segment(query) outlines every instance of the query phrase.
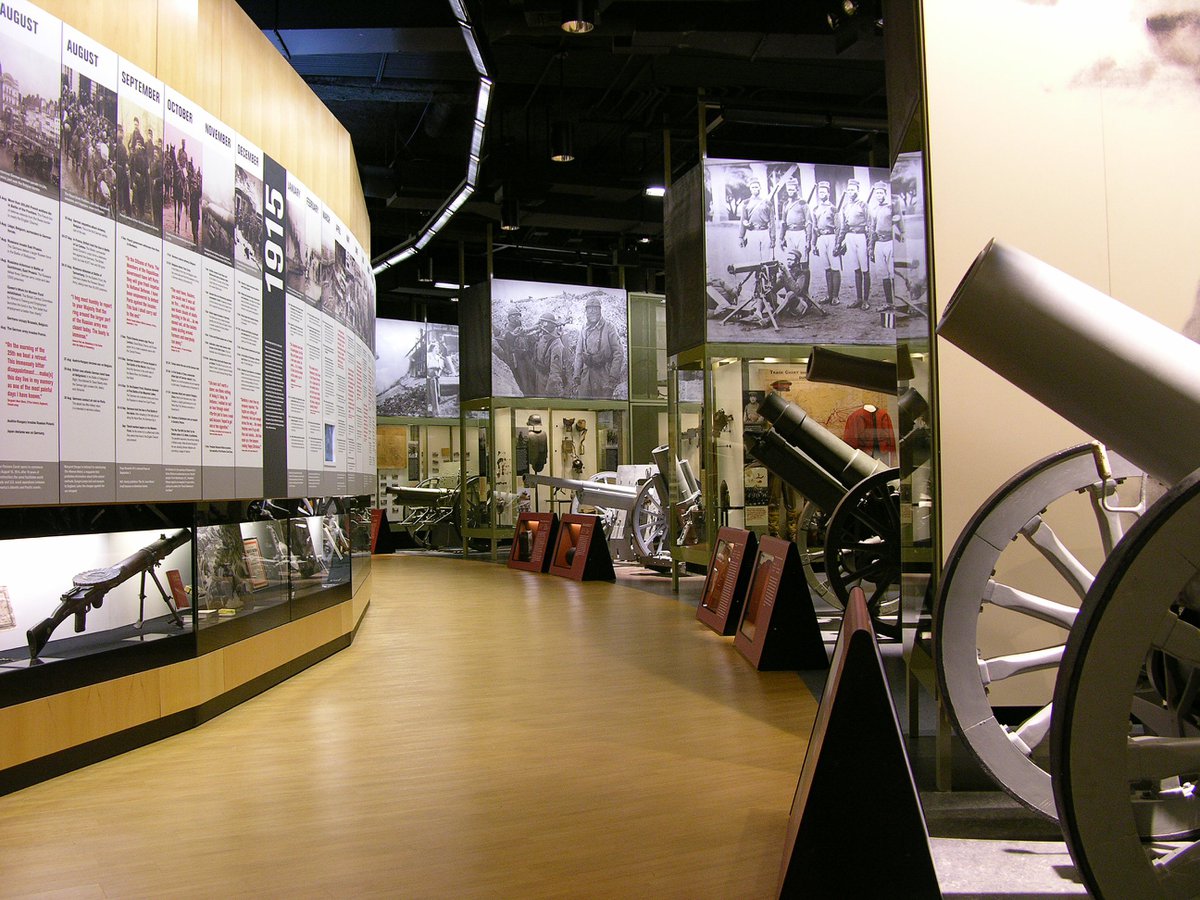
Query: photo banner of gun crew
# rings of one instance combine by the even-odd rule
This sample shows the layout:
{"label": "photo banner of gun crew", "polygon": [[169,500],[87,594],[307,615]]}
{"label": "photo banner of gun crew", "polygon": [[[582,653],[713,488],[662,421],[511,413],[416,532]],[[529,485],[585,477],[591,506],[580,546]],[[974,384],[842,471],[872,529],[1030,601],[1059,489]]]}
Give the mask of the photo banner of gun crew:
{"label": "photo banner of gun crew", "polygon": [[627,296],[625,290],[584,286],[492,279],[492,391],[495,396],[557,399],[622,400],[628,399],[628,315]]}
{"label": "photo banner of gun crew", "polygon": [[[267,154],[163,81],[28,2],[0,5],[0,204],[7,238],[0,249],[5,298],[0,304],[1,393],[0,505],[27,505],[207,499],[258,496],[277,470],[284,472],[289,426],[297,444],[295,496],[361,491],[374,483],[373,365],[374,285],[367,253],[327,206]],[[292,314],[264,298],[284,298],[286,277]]]}
{"label": "photo banner of gun crew", "polygon": [[711,342],[889,344],[893,342],[893,315],[896,306],[893,259],[898,217],[894,210],[889,169],[742,160],[709,160],[704,163],[704,208],[707,269],[707,339]]}
{"label": "photo banner of gun crew", "polygon": [[378,319],[376,325],[376,415],[381,416],[404,417],[459,418],[459,326],[384,319]]}

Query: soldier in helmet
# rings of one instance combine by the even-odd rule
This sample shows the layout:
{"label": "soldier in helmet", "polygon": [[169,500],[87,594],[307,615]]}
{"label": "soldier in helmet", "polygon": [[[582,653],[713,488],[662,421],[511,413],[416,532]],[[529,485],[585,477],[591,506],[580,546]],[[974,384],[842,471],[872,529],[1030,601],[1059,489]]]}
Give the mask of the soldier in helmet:
{"label": "soldier in helmet", "polygon": [[826,299],[820,302],[829,305],[839,305],[840,284],[842,263],[840,257],[835,255],[837,232],[836,218],[838,214],[831,200],[829,181],[820,181],[817,186],[817,194],[816,201],[810,205],[811,233],[812,237],[810,265],[824,272],[827,290]]}
{"label": "soldier in helmet", "polygon": [[901,218],[894,209],[887,182],[879,181],[873,185],[869,207],[868,240],[868,254],[874,271],[881,280],[884,297],[884,310],[893,309],[894,259],[893,239]]}
{"label": "soldier in helmet", "polygon": [[584,398],[605,399],[612,397],[623,372],[623,353],[621,341],[612,325],[603,318],[600,299],[594,295],[587,300],[585,307],[586,322],[580,332],[575,352],[574,375],[575,396]]}
{"label": "soldier in helmet", "polygon": [[553,398],[566,396],[567,375],[564,365],[564,351],[561,335],[561,324],[553,313],[542,313],[538,321],[539,332],[534,355],[537,383],[536,396]]}
{"label": "soldier in helmet", "polygon": [[856,300],[849,308],[869,310],[870,277],[867,250],[868,211],[866,204],[858,195],[860,186],[858,180],[850,179],[846,186],[846,194],[841,205],[836,245],[842,253],[843,270],[848,269],[854,271]]}
{"label": "soldier in helmet", "polygon": [[504,329],[497,334],[495,340],[496,355],[509,367],[523,396],[535,396],[537,387],[534,372],[533,354],[535,341],[532,335],[527,334],[523,326],[521,310],[514,306],[507,313]]}

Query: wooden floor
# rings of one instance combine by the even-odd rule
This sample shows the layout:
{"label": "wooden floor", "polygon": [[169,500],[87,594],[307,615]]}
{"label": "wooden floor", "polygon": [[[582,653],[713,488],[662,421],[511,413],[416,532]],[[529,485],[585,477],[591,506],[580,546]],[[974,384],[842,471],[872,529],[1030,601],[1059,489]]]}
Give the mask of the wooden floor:
{"label": "wooden floor", "polygon": [[756,898],[773,896],[791,802],[817,704],[795,673],[758,673],[744,661],[731,644],[694,621],[694,605],[616,584],[578,584],[473,561],[390,555],[374,559],[374,597],[353,646],[195,730],[0,799],[0,897],[551,897]]}

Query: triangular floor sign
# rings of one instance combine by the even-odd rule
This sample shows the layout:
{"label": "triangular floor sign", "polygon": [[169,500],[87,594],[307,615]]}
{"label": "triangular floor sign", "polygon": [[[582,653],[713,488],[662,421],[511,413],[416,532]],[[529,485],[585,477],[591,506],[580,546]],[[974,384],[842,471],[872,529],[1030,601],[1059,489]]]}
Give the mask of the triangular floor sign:
{"label": "triangular floor sign", "polygon": [[552,574],[578,581],[593,580],[615,581],[615,572],[599,517],[595,515],[567,513],[561,517],[553,553],[547,571]]}
{"label": "triangular floor sign", "polygon": [[863,592],[856,588],[851,593],[792,806],[779,884],[780,898],[870,897],[941,898],[925,821]]}

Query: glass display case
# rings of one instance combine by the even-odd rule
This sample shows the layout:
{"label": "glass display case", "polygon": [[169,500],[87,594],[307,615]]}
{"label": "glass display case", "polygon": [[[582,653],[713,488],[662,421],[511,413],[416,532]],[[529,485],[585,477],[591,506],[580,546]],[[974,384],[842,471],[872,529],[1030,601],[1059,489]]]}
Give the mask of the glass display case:
{"label": "glass display case", "polygon": [[370,496],[357,497],[243,502],[193,503],[9,510],[0,532],[0,682],[6,686],[0,706],[195,657],[348,600],[369,570]]}
{"label": "glass display case", "polygon": [[502,400],[471,401],[463,405],[463,440],[481,463],[480,469],[465,472],[467,480],[463,492],[463,539],[495,542],[511,539],[518,514],[522,511],[565,513],[575,511],[573,493],[564,485],[543,484],[525,485],[526,474],[562,481],[616,480],[618,468],[628,459],[628,406],[625,402]]}
{"label": "glass display case", "polygon": [[[863,467],[886,469],[897,465],[896,398],[892,392],[830,381],[810,381],[807,370],[814,346],[709,345],[673,360],[670,397],[671,451],[676,462],[670,488],[672,510],[670,540],[676,561],[706,566],[711,553],[709,537],[721,527],[743,528],[797,543],[811,579],[822,594],[829,588],[821,582],[824,525],[848,487],[827,474],[818,476],[826,490],[818,491],[815,483],[806,495],[774,472],[781,463],[766,464],[757,449],[765,432],[772,430],[767,411],[794,410],[832,439],[830,444],[858,450],[875,461]],[[838,345],[835,353],[855,366],[881,366],[891,373],[896,351],[891,347]]]}

